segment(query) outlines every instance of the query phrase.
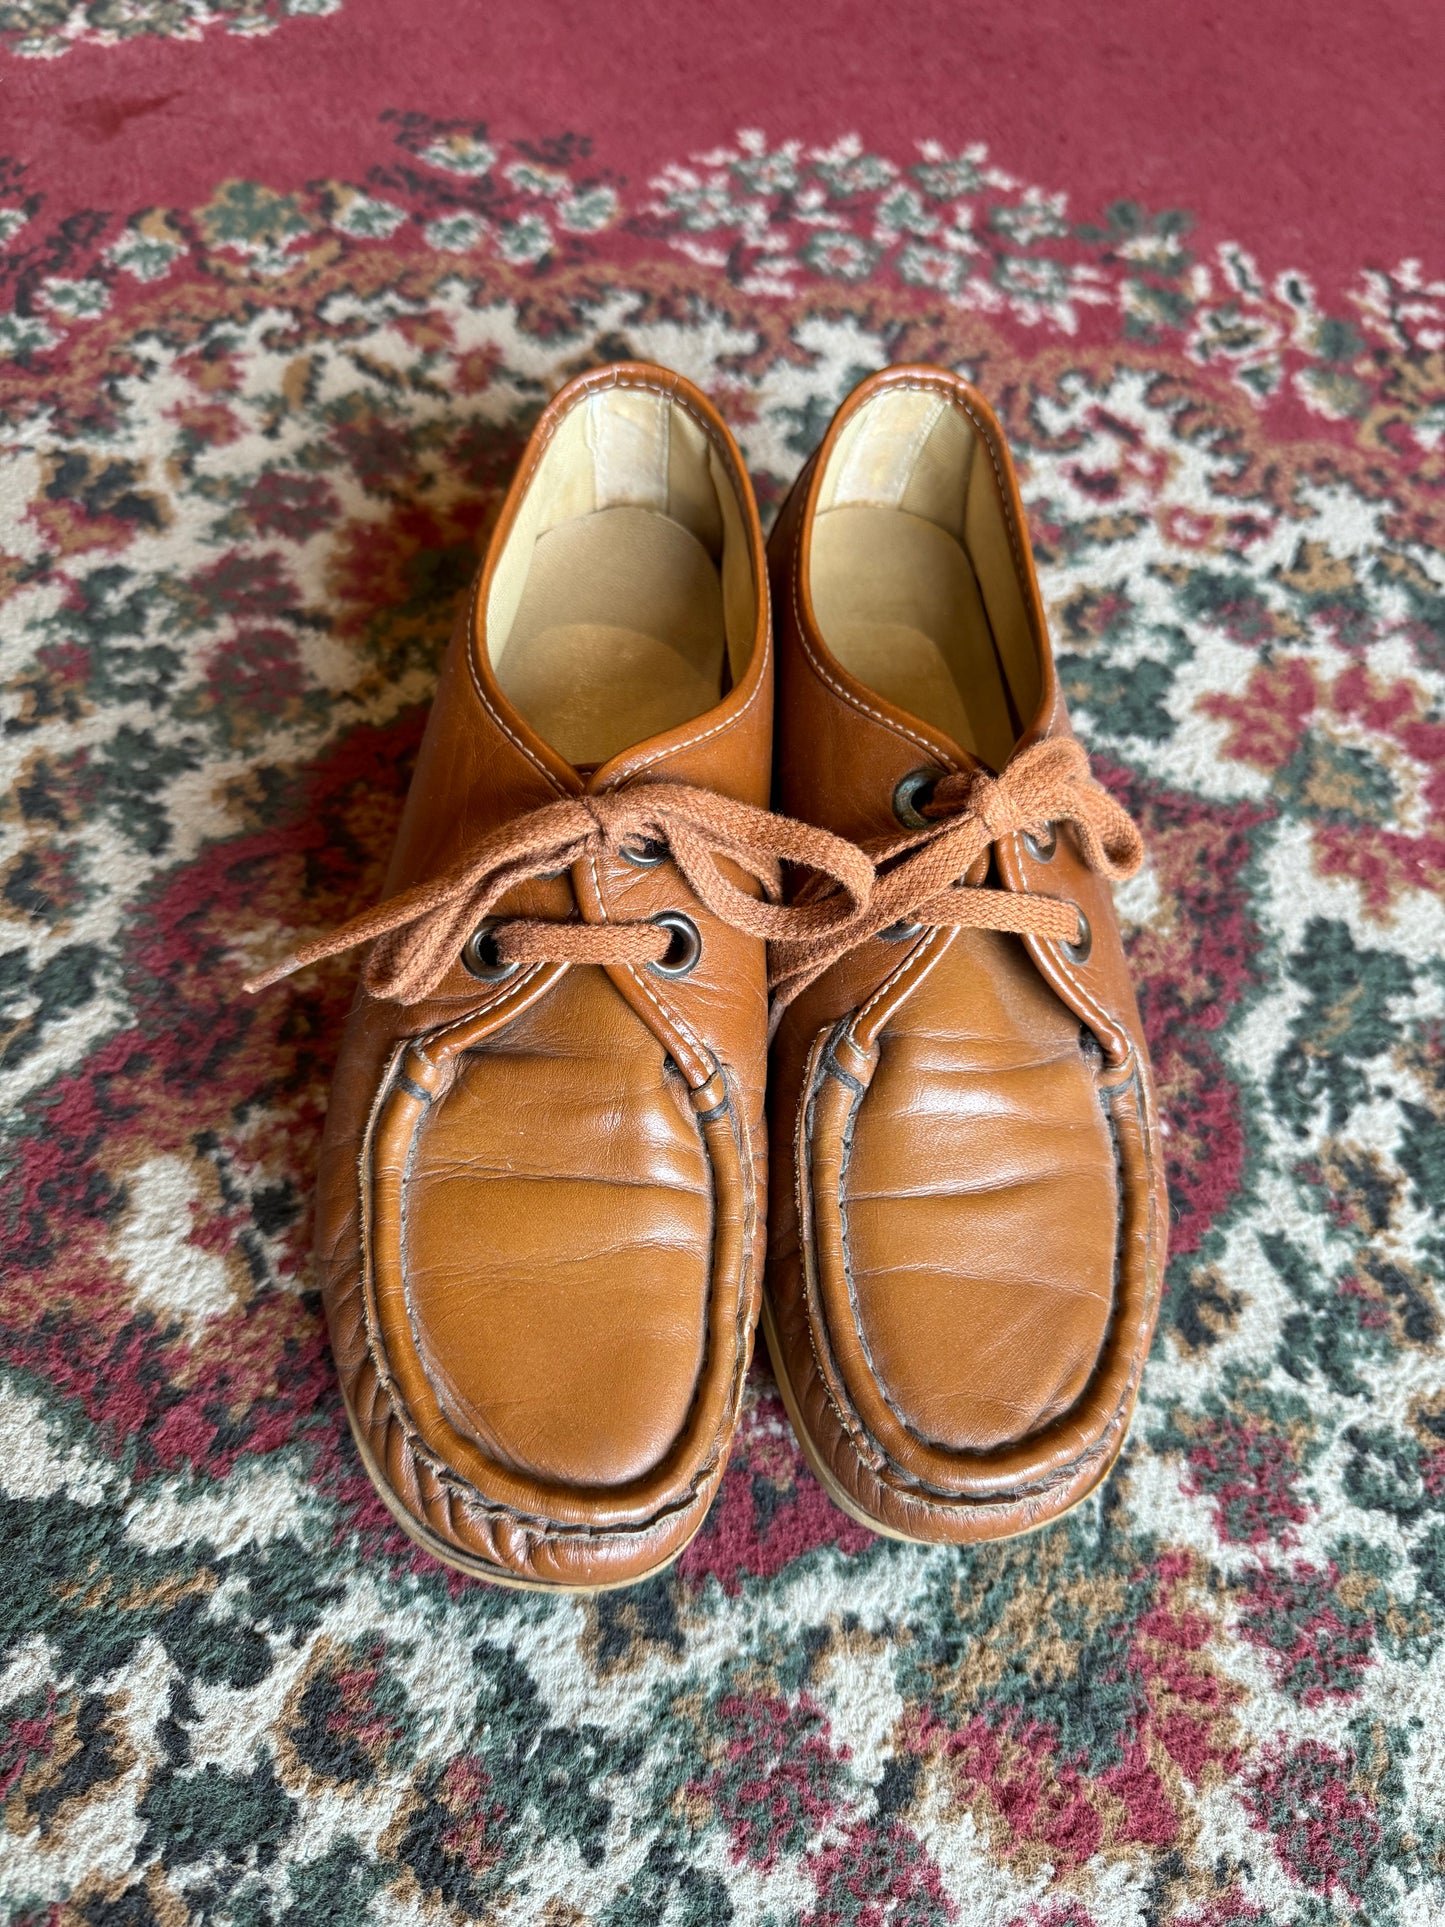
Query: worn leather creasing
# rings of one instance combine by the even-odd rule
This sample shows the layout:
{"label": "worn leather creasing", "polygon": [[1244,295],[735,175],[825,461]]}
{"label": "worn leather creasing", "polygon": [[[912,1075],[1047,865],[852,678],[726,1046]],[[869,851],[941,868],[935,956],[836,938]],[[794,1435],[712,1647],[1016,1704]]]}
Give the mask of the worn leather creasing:
{"label": "worn leather creasing", "polygon": [[[491,1568],[497,1578],[570,1586],[585,1572],[598,1584],[621,1582],[608,1562],[610,1542],[627,1561],[675,1552],[700,1522],[723,1470],[726,1441],[736,1420],[751,1346],[757,1294],[757,1213],[748,1209],[732,1256],[740,1285],[726,1340],[730,1361],[725,1399],[689,1480],[648,1511],[626,1521],[559,1520],[551,1510],[534,1511],[491,1498],[459,1475],[448,1455],[436,1449],[405,1400],[374,1319],[365,1365],[347,1390],[352,1419],[377,1469],[384,1472],[390,1506],[402,1505],[437,1534],[439,1554],[467,1559],[470,1569]],[[723,1147],[737,1172],[747,1170],[750,1157],[747,1127],[729,1082],[722,1098],[697,1120],[715,1155]],[[368,1253],[374,1248],[373,1210],[367,1209],[360,1247]],[[377,1114],[384,1111],[392,1086],[404,1088],[396,1075],[379,1088]],[[375,1287],[368,1259],[360,1292],[371,1297]],[[361,1170],[372,1172],[370,1131]],[[714,1268],[728,1264],[727,1254],[717,1253]],[[544,1552],[554,1571],[537,1561]]]}
{"label": "worn leather creasing", "polygon": [[[460,1436],[441,1409],[423,1410],[431,1402],[414,1394],[418,1379],[431,1389],[434,1375],[426,1370],[412,1304],[405,1296],[405,1220],[420,1126],[427,1110],[394,1075],[390,1091],[383,1094],[364,1167],[369,1188],[368,1293],[376,1304],[379,1272],[395,1261],[402,1274],[404,1319],[390,1318],[379,1305],[372,1322],[374,1357],[408,1447],[430,1465],[439,1483],[480,1511],[550,1531],[605,1534],[643,1530],[665,1514],[691,1503],[717,1466],[717,1441],[735,1402],[747,1349],[744,1339],[750,1320],[747,1278],[754,1270],[754,1212],[717,1209],[717,1193],[731,1193],[737,1206],[744,1205],[745,1150],[741,1122],[731,1092],[697,1124],[697,1134],[714,1182],[714,1229],[708,1261],[709,1339],[673,1457],[686,1463],[685,1473],[674,1466],[666,1478],[635,1482],[642,1488],[634,1500],[623,1487],[609,1494],[610,1519],[566,1518],[567,1507],[583,1511],[595,1502],[583,1492],[575,1494],[488,1457],[475,1443]],[[467,1480],[461,1469],[475,1463],[482,1477]],[[387,1251],[394,1223],[397,1254]],[[715,1313],[719,1302],[731,1309],[721,1318]],[[397,1153],[402,1154],[399,1182],[395,1181]],[[405,1358],[407,1335],[416,1357]],[[713,1396],[707,1399],[711,1371]]]}
{"label": "worn leather creasing", "polygon": [[[845,1024],[816,1038],[801,1108],[808,1154],[798,1157],[799,1245],[808,1310],[807,1337],[829,1404],[859,1466],[867,1466],[870,1484],[935,1518],[969,1519],[1016,1518],[1035,1501],[1044,1504],[1062,1494],[1080,1498],[1112,1462],[1136,1396],[1158,1300],[1157,1217],[1148,1194],[1150,1120],[1137,1065],[1116,1085],[1099,1088],[1100,1107],[1109,1123],[1117,1180],[1116,1290],[1096,1370],[1082,1396],[1093,1409],[1092,1436],[1071,1455],[1032,1478],[1006,1466],[1007,1451],[955,1456],[980,1468],[983,1479],[969,1480],[961,1462],[953,1479],[929,1479],[904,1464],[874,1439],[849,1397],[834,1352],[819,1289],[812,1143],[817,1127],[819,1097],[831,1085],[847,1093],[846,1116],[850,1126],[867,1094],[867,1085],[837,1065],[833,1052],[846,1031]],[[1128,1291],[1119,1289],[1132,1238],[1143,1238]],[[1065,1435],[1075,1421],[1067,1414],[1031,1442],[1043,1448],[1051,1435]],[[1116,1395],[1101,1406],[1096,1393],[1106,1374],[1116,1381]]]}
{"label": "worn leather creasing", "polygon": [[[804,1138],[808,1153],[799,1159],[801,1232],[808,1277],[808,1293],[814,1316],[810,1330],[819,1349],[818,1360],[839,1418],[877,1469],[903,1489],[922,1492],[937,1500],[966,1501],[971,1495],[957,1485],[915,1478],[873,1438],[849,1396],[829,1338],[829,1324],[819,1290],[817,1221],[819,1202],[812,1178],[822,1163],[831,1168],[832,1159],[818,1157],[819,1112],[830,1079],[847,1092],[840,1130],[832,1116],[827,1122],[838,1131],[840,1192],[828,1205],[835,1207],[842,1227],[842,1264],[855,1321],[859,1312],[847,1230],[848,1208],[844,1196],[853,1134],[870,1086],[837,1063],[836,1049],[848,1033],[846,1024],[818,1039],[814,1069],[805,1093]],[[1099,1090],[1099,1104],[1114,1143],[1118,1196],[1117,1217],[1121,1235],[1126,1213],[1125,1176],[1111,1113],[1121,1093]],[[1118,1309],[1117,1291],[1124,1254],[1122,1235],[1116,1243],[1112,1276],[1116,1294],[1111,1304],[1096,1366],[1082,1397],[1088,1399],[1108,1353]],[[921,1434],[893,1399],[873,1360],[865,1336],[861,1345],[880,1394],[902,1427],[924,1448],[936,1452],[939,1443]],[[1090,1445],[1050,1476],[1032,1483],[1014,1483],[1013,1491],[1045,1490],[1056,1476],[1067,1476],[1097,1448]],[[1012,1447],[955,1454],[962,1469],[971,1463],[984,1467],[999,1464]],[[1067,1414],[1030,1436],[1032,1444],[1043,1445],[1048,1432],[1063,1432],[1071,1422]],[[1138,1092],[1136,1076],[1124,1088],[1132,1098]],[[1104,1431],[1114,1416],[1115,1407],[1105,1417]]]}

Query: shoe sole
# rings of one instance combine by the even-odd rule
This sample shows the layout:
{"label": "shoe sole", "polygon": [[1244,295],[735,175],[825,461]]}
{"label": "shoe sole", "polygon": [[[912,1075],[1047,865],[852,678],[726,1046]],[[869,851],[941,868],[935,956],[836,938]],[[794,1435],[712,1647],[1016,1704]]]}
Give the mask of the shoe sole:
{"label": "shoe sole", "polygon": [[349,1426],[362,1463],[383,1504],[402,1531],[433,1558],[466,1576],[511,1590],[562,1595],[587,1596],[626,1589],[646,1582],[665,1571],[680,1558],[701,1528],[702,1519],[676,1551],[645,1571],[626,1579],[589,1585],[526,1580],[459,1550],[413,1516],[390,1486],[366,1440],[348,1400],[343,1396]]}
{"label": "shoe sole", "polygon": [[803,1421],[799,1404],[784,1365],[769,1295],[764,1291],[760,1320],[778,1388],[794,1432],[811,1470],[831,1501],[850,1518],[872,1532],[896,1542],[917,1546],[982,1544],[1032,1536],[1068,1516],[1095,1493],[1117,1463],[1117,1452],[1093,1483],[1057,1513],[1013,1532],[992,1535],[967,1543],[940,1538],[925,1539],[893,1529],[865,1511],[839,1484],[835,1477],[822,1462]]}

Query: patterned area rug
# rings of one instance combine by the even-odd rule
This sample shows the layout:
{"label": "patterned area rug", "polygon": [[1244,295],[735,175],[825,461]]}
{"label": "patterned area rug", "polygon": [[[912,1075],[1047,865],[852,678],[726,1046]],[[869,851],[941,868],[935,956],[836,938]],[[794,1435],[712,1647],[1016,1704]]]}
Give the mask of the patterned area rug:
{"label": "patterned area rug", "polygon": [[[0,172],[0,627],[6,779],[0,824],[1,1252],[0,1918],[30,1927],[480,1922],[649,1927],[1146,1927],[1426,1927],[1445,1920],[1445,911],[1445,261],[1331,275],[1119,190],[1091,205],[953,120],[890,142],[753,134],[641,168],[596,130],[536,125],[517,139],[398,100],[304,185],[219,161],[204,195],[103,211],[15,148]],[[1128,1454],[1101,1496],[1035,1538],[966,1553],[880,1542],[833,1510],[803,1465],[764,1362],[754,1370],[739,1449],[709,1523],[668,1578],[591,1602],[503,1593],[441,1571],[391,1526],[350,1445],[308,1265],[310,1183],[350,966],[326,966],[253,1003],[237,987],[248,966],[376,897],[443,640],[531,419],[569,372],[623,354],[669,362],[720,399],[771,511],[855,378],[902,357],[959,366],[996,400],[1018,454],[1065,686],[1080,730],[1148,836],[1148,866],[1120,895],[1170,1131],[1174,1231],[1167,1303]],[[0,78],[97,70],[143,38],[158,98],[243,33],[281,64],[348,30],[337,0],[0,0]]]}

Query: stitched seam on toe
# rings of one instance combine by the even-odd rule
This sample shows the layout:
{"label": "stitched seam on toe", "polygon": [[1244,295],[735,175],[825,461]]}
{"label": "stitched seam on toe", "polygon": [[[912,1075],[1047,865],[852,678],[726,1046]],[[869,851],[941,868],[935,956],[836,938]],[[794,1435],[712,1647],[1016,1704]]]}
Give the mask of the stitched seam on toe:
{"label": "stitched seam on toe", "polygon": [[[1067,1483],[1084,1467],[1107,1450],[1141,1375],[1143,1359],[1137,1352],[1143,1324],[1135,1335],[1135,1356],[1118,1400],[1097,1435],[1070,1460],[1037,1479],[1017,1483],[1001,1493],[979,1496],[949,1492],[921,1479],[898,1464],[855,1410],[844,1426],[850,1434],[864,1438],[879,1462],[866,1468],[882,1489],[893,1490],[909,1500],[946,1513],[999,1510]],[[846,1170],[846,1152],[839,1171],[839,1211],[844,1223],[843,1243],[845,1274],[856,1330],[875,1388],[906,1431],[932,1449],[941,1449],[913,1429],[899,1411],[874,1367],[858,1316],[846,1238],[846,1221],[842,1199],[842,1183]],[[1122,1206],[1124,1173],[1117,1143],[1110,1133]],[[958,1458],[986,1464],[990,1452],[969,1451],[952,1453]],[[1122,1261],[1122,1242],[1116,1234],[1115,1281]],[[861,1095],[850,1111],[850,1123],[861,1104]],[[1022,1441],[1013,1441],[1003,1451]]]}
{"label": "stitched seam on toe", "polygon": [[823,1032],[815,1040],[805,1064],[794,1126],[795,1161],[794,1186],[798,1230],[799,1262],[804,1288],[804,1325],[815,1369],[827,1403],[847,1438],[867,1440],[859,1422],[848,1414],[834,1393],[831,1376],[820,1351],[818,1327],[824,1324],[821,1311],[821,1287],[818,1291],[819,1319],[814,1319],[809,1301],[808,1282],[810,1268],[816,1279],[819,1268],[814,1232],[813,1193],[810,1157],[813,1136],[812,1112],[820,1079],[819,1069],[831,1048],[830,1033]]}
{"label": "stitched seam on toe", "polygon": [[[730,1394],[723,1404],[718,1427],[698,1468],[686,1486],[641,1520],[615,1523],[567,1522],[524,1510],[488,1496],[452,1468],[422,1436],[380,1350],[380,1329],[368,1331],[368,1351],[379,1386],[386,1392],[387,1424],[398,1426],[407,1451],[448,1499],[479,1511],[493,1519],[510,1520],[538,1535],[539,1541],[601,1539],[619,1540],[642,1537],[666,1519],[688,1510],[717,1470],[720,1440],[727,1434],[735,1412],[743,1352],[742,1339],[749,1299],[749,1265],[752,1249],[745,1225],[739,1268],[739,1303],[734,1325],[735,1359]],[[753,1181],[751,1168],[744,1166],[730,1084],[729,1113],[733,1121],[733,1140],[744,1192],[744,1211],[748,1211]],[[702,1371],[693,1385],[693,1395],[679,1431],[685,1429],[701,1395]],[[699,1132],[716,1196],[715,1162],[700,1126]],[[403,1278],[407,1320],[415,1344],[416,1336]],[[711,1297],[716,1278],[714,1249],[709,1275]],[[416,1516],[397,1492],[396,1497],[410,1516]],[[408,1204],[404,1190],[400,1208],[404,1219]],[[384,1467],[385,1452],[375,1455]],[[480,1557],[461,1546],[470,1557]]]}

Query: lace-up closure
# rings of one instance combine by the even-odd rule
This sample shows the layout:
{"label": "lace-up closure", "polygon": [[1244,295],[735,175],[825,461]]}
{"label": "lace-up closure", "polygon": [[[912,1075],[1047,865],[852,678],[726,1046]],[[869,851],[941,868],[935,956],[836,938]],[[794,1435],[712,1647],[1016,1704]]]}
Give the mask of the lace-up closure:
{"label": "lace-up closure", "polygon": [[[506,967],[547,962],[653,966],[667,973],[680,941],[675,924],[661,919],[591,923],[491,915],[517,885],[560,872],[589,857],[605,854],[650,866],[669,854],[700,903],[731,927],[774,944],[813,945],[850,928],[866,908],[874,877],[872,861],[857,847],[827,832],[691,785],[648,783],[547,804],[484,837],[464,859],[442,875],[396,895],[326,935],[300,946],[278,965],[248,981],[247,990],[259,990],[310,964],[368,942],[374,945],[363,972],[364,986],[376,997],[404,1004],[420,1003],[432,995],[485,922],[488,974],[502,975]],[[827,885],[827,892],[790,905],[781,901],[784,863],[811,871]],[[726,879],[718,860],[733,863],[761,887],[759,898]]]}
{"label": "lace-up closure", "polygon": [[907,936],[924,927],[967,927],[1045,938],[1086,953],[1088,925],[1075,904],[1063,898],[988,888],[983,883],[987,853],[1000,838],[1016,831],[1034,835],[1039,849],[1052,849],[1053,826],[1066,822],[1074,825],[1085,862],[1112,882],[1134,875],[1143,859],[1142,837],[1128,814],[1091,775],[1086,753],[1075,739],[1063,737],[1040,742],[1014,756],[997,778],[981,770],[941,775],[923,801],[920,785],[909,791],[908,816],[925,827],[896,837],[872,841],[864,846],[876,867],[873,887],[854,918],[806,937],[776,941],[771,958],[776,1011],[780,1011],[847,951],[875,935]]}

